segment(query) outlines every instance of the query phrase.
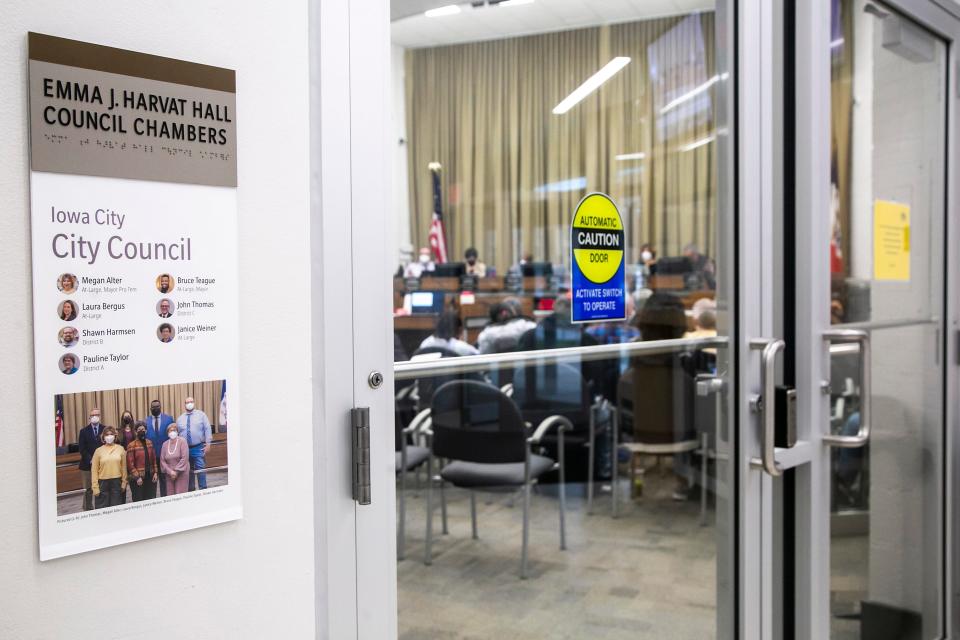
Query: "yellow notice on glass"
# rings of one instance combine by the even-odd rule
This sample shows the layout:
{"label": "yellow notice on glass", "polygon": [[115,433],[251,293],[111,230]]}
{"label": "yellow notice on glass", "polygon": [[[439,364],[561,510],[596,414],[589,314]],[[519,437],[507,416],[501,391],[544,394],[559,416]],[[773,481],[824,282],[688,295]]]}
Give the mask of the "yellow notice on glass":
{"label": "yellow notice on glass", "polygon": [[910,207],[904,204],[888,201],[877,200],[874,204],[874,280],[910,281]]}

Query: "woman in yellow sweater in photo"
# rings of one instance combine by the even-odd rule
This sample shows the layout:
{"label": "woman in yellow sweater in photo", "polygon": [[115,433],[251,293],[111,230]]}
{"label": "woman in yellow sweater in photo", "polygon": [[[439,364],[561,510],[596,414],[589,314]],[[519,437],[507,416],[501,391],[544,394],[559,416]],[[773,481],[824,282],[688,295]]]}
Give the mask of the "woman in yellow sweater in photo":
{"label": "woman in yellow sweater in photo", "polygon": [[108,426],[103,429],[101,436],[102,445],[95,450],[91,462],[91,483],[95,501],[96,509],[124,504],[127,481],[127,465],[125,448],[116,443],[118,433],[113,426]]}

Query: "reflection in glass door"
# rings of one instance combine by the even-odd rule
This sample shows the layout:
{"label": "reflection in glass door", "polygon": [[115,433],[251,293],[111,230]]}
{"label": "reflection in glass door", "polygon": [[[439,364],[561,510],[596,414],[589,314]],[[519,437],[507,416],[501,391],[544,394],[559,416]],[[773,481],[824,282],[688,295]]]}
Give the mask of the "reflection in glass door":
{"label": "reflection in glass door", "polygon": [[830,434],[855,438],[862,430],[867,406],[871,411],[869,439],[857,446],[833,449],[830,474],[830,626],[832,638],[938,638],[943,575],[942,535],[943,475],[943,335],[946,125],[946,44],[915,22],[882,3],[863,0],[833,0],[831,47],[831,169],[833,202],[829,260],[831,280],[830,318],[834,328],[867,330],[872,347],[872,365],[863,372],[856,344],[833,344],[830,353]]}
{"label": "reflection in glass door", "polygon": [[[494,2],[433,8],[393,1],[395,168],[397,235],[394,293],[399,625],[401,638],[736,638],[737,434],[731,417],[737,409],[731,340],[736,325],[732,126],[732,29],[725,2],[676,2],[672,12],[648,3],[597,1],[577,3]],[[608,193],[618,206],[626,229],[626,320],[577,325],[570,323],[570,220],[580,199],[592,191]]]}

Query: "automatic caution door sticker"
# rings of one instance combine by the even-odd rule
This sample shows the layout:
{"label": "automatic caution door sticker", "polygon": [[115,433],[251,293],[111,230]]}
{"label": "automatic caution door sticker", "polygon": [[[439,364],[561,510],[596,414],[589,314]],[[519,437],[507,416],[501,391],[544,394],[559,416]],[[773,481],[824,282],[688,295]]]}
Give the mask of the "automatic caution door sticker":
{"label": "automatic caution door sticker", "polygon": [[578,205],[573,218],[571,230],[572,263],[572,322],[625,320],[625,236],[622,220],[615,204],[606,194],[593,193],[586,196]]}

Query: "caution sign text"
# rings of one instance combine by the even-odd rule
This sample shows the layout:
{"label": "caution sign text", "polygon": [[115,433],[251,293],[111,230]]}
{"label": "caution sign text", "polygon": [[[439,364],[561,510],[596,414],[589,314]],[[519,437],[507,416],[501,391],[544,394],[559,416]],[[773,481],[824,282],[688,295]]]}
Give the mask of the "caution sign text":
{"label": "caution sign text", "polygon": [[625,268],[624,264],[625,246],[625,236],[622,220],[616,206],[610,198],[604,194],[594,193],[585,197],[578,206],[573,218],[571,230],[572,264],[572,321],[579,322],[625,319]]}

